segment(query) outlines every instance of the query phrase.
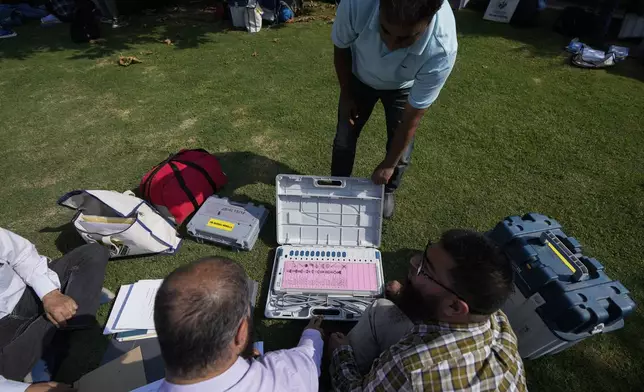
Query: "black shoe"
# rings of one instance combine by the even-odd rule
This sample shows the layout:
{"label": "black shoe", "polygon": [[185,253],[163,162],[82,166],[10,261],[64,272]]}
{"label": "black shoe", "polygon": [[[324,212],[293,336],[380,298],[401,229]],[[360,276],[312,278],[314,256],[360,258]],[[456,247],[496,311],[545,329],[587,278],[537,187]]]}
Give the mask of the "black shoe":
{"label": "black shoe", "polygon": [[395,205],[395,201],[394,194],[391,192],[386,192],[385,195],[383,211],[383,217],[386,219],[390,219],[393,217],[394,213]]}

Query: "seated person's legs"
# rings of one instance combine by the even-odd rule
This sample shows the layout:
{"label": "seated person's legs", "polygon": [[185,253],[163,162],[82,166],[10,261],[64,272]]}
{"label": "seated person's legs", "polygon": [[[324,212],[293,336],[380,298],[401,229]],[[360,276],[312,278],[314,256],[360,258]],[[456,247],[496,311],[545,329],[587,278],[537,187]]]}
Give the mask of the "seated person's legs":
{"label": "seated person's legs", "polygon": [[42,316],[42,304],[36,294],[29,287],[24,293],[12,314],[0,319],[0,374],[9,379],[16,380],[22,380],[43,355],[45,347],[50,345],[56,331],[55,326]]}
{"label": "seated person's legs", "polygon": [[[47,266],[58,275],[61,290],[54,290],[44,295],[41,301],[32,287],[26,287],[18,303],[10,314],[0,320],[0,374],[10,379],[21,380],[44,354],[58,331],[54,322],[62,329],[75,329],[89,327],[95,324],[95,314],[99,305],[102,285],[109,256],[107,249],[97,244],[81,246]],[[55,374],[55,366],[59,365],[66,351],[57,346],[52,356],[51,371]],[[72,301],[77,308],[71,318],[65,319],[65,309]]]}
{"label": "seated person's legs", "polygon": [[370,305],[354,328],[352,329],[348,335],[356,360],[359,369],[362,374],[366,374],[369,370],[374,360],[379,357],[381,353],[400,340],[414,326],[411,321],[394,303],[387,299],[379,299]]}
{"label": "seated person's legs", "polygon": [[66,329],[72,329],[94,326],[96,312],[100,304],[101,290],[104,279],[106,266],[109,259],[109,251],[103,246],[96,244],[87,244],[76,249],[50,264],[50,268],[59,276],[62,293],[72,298],[78,306],[75,316],[67,322]]}

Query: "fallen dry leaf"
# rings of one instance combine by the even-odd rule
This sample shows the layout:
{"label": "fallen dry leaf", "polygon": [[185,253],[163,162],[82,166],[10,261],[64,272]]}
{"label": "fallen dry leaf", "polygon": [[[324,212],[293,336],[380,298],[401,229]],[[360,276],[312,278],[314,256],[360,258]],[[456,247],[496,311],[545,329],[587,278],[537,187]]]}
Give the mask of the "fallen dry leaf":
{"label": "fallen dry leaf", "polygon": [[90,40],[89,43],[92,44],[101,44],[107,42],[107,39],[103,38],[97,38],[99,39]]}
{"label": "fallen dry leaf", "polygon": [[118,61],[119,65],[126,67],[131,65],[133,64],[142,63],[142,61],[137,58],[133,56],[129,56],[125,57],[124,56],[120,56]]}
{"label": "fallen dry leaf", "polygon": [[169,46],[173,45],[173,43],[170,39],[166,39],[162,42]]}
{"label": "fallen dry leaf", "polygon": [[253,57],[257,57],[258,55],[259,54],[255,51],[250,55]]}

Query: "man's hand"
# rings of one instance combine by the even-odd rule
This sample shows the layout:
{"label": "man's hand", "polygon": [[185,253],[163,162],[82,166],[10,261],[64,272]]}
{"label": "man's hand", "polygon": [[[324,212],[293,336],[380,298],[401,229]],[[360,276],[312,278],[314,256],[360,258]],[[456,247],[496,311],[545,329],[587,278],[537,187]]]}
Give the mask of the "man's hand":
{"label": "man's hand", "polygon": [[340,347],[346,345],[350,345],[350,342],[348,337],[342,333],[338,332],[331,334],[329,341],[329,354],[332,355],[335,350]]}
{"label": "man's hand", "polygon": [[76,313],[78,306],[72,298],[63,294],[58,290],[54,290],[47,294],[43,298],[43,305],[47,318],[58,328],[66,326],[66,322],[73,317]]}
{"label": "man's hand", "polygon": [[398,281],[394,280],[387,283],[385,293],[386,298],[390,299],[393,302],[395,302],[395,299],[400,296],[402,288],[402,284]]}
{"label": "man's hand", "polygon": [[357,105],[354,99],[347,93],[341,91],[340,99],[342,108],[341,106],[340,113],[349,113],[349,122],[352,127],[354,126],[359,116]]}
{"label": "man's hand", "polygon": [[36,383],[32,384],[27,388],[25,392],[76,392],[77,390],[67,385],[54,382],[46,382],[44,383]]}
{"label": "man's hand", "polygon": [[383,162],[375,169],[373,173],[371,178],[373,183],[379,185],[383,185],[388,183],[394,172],[396,166],[390,167]]}
{"label": "man's hand", "polygon": [[323,322],[323,317],[321,316],[316,316],[312,318],[311,318],[308,324],[305,328],[305,330],[308,329],[313,329],[319,331],[322,337],[324,337],[324,331],[321,326],[322,320]]}

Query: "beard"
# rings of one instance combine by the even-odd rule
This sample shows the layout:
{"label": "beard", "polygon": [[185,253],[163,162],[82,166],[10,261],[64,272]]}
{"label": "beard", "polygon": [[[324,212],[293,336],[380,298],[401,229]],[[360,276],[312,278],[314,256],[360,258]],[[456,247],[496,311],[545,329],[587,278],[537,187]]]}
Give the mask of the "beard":
{"label": "beard", "polygon": [[438,318],[438,307],[440,298],[427,297],[421,294],[413,285],[409,278],[407,278],[401,292],[397,305],[413,323],[429,321],[436,321]]}

